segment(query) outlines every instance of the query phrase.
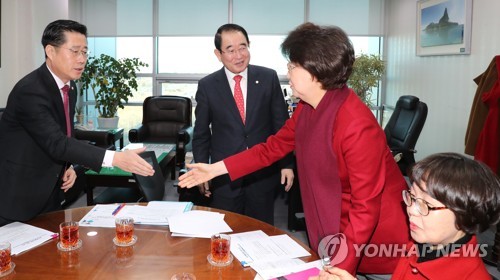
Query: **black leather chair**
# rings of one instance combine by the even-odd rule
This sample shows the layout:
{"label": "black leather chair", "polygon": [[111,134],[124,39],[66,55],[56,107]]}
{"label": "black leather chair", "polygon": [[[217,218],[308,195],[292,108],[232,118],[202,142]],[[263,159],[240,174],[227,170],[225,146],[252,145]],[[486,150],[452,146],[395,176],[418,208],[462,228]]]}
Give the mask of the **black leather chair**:
{"label": "black leather chair", "polygon": [[[176,156],[175,161],[178,168],[184,166],[186,152],[190,149],[193,130],[192,123],[192,103],[190,98],[178,96],[152,96],[145,99],[143,105],[143,117],[142,124],[135,128],[129,131],[129,141],[133,143],[168,143],[176,145]],[[172,179],[175,179],[175,169],[172,173]]]}
{"label": "black leather chair", "polygon": [[428,111],[427,105],[414,96],[406,95],[400,97],[397,102],[393,113],[384,129],[389,147],[398,163],[400,169],[404,176],[406,176],[408,168],[415,163],[414,153],[416,153],[415,146],[421,132],[425,123]]}
{"label": "black leather chair", "polygon": [[0,120],[2,117],[2,115],[5,109],[6,108],[0,108]]}

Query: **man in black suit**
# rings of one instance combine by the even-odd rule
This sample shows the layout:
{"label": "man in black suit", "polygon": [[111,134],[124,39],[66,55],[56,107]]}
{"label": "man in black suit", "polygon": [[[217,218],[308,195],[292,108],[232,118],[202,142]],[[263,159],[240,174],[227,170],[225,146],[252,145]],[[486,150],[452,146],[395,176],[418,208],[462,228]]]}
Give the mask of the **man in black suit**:
{"label": "man in black suit", "polygon": [[[223,64],[223,68],[205,77],[199,81],[196,97],[197,104],[195,112],[196,117],[193,140],[193,154],[195,162],[216,162],[265,141],[267,137],[277,132],[289,117],[277,74],[274,70],[249,64],[250,57],[248,33],[241,26],[234,24],[225,24],[218,29],[214,39],[215,47],[214,53]],[[230,182],[229,177],[225,175],[213,179],[210,191],[207,184],[199,187],[208,196],[212,193],[212,200],[210,206],[246,215],[273,224],[274,220],[274,196],[276,188],[280,183],[285,185],[286,191],[291,187],[293,180],[292,162],[293,158],[291,155],[278,164],[256,172],[234,182]],[[237,98],[241,104],[241,109],[237,104]],[[234,88],[239,84],[239,89]]]}
{"label": "man in black suit", "polygon": [[[77,175],[69,163],[78,163],[97,171],[103,166],[116,166],[127,171],[149,176],[154,173],[153,168],[137,154],[145,149],[122,152],[108,151],[71,138],[77,93],[74,80],[79,79],[87,61],[87,30],[85,26],[71,20],[58,20],[51,23],[45,28],[42,38],[46,61],[43,65],[23,78],[15,85],[8,98],[6,109],[0,121],[0,226],[15,221],[27,221],[42,213],[61,209],[61,192],[66,191],[73,186]],[[62,89],[69,89],[69,94]]]}

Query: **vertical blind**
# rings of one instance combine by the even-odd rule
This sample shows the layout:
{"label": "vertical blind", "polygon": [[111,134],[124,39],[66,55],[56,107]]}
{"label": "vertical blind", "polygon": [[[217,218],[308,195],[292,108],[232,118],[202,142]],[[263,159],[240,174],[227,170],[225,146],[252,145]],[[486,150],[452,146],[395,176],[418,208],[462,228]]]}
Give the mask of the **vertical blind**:
{"label": "vertical blind", "polygon": [[231,17],[234,23],[242,25],[252,34],[272,35],[286,34],[297,26],[305,21],[305,8],[309,6],[308,20],[317,24],[336,25],[342,28],[351,36],[383,36],[384,0],[208,0],[73,0],[81,3],[75,7],[81,7],[82,22],[88,26],[90,36],[153,36],[153,7],[157,7],[158,25],[158,36],[212,36],[220,25],[227,23]]}

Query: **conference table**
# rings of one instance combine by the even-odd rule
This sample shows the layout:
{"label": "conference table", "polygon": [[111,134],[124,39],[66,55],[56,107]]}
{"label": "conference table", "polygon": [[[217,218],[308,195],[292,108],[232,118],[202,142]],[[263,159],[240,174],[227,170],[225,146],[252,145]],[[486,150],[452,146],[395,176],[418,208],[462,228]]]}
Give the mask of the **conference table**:
{"label": "conference table", "polygon": [[[16,265],[15,270],[8,278],[19,279],[170,279],[174,274],[185,272],[194,274],[198,280],[207,279],[254,279],[256,273],[251,267],[243,267],[235,258],[229,266],[223,267],[215,267],[208,263],[207,256],[210,251],[210,239],[202,238],[172,237],[167,226],[157,226],[135,225],[135,234],[138,239],[137,243],[130,247],[118,247],[113,244],[112,240],[115,235],[115,228],[87,227],[80,227],[80,238],[83,242],[83,246],[76,251],[64,252],[58,250],[56,246],[58,240],[55,239],[11,258]],[[256,230],[261,230],[271,236],[287,233],[271,225],[243,215],[207,207],[194,206],[193,209],[219,212],[225,214],[225,222],[233,229],[233,233],[237,233]],[[70,220],[79,221],[92,207],[84,207],[53,212],[41,215],[27,223],[54,232],[58,232],[58,227],[61,222]],[[311,253],[310,257],[300,258],[304,261],[309,262],[318,259],[318,255],[300,241],[291,236],[296,241]]]}

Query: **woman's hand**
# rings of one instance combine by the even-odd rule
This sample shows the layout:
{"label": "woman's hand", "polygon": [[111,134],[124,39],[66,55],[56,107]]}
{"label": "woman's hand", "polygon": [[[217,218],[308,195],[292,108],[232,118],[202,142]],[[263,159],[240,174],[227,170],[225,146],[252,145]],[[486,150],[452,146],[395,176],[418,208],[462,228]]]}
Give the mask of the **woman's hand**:
{"label": "woman's hand", "polygon": [[189,171],[179,177],[179,182],[178,186],[185,188],[190,188],[201,184],[208,181],[217,176],[222,175],[228,173],[225,165],[222,160],[218,162],[213,164],[198,163],[192,164],[186,164]]}
{"label": "woman's hand", "polygon": [[356,278],[351,275],[345,270],[335,267],[330,267],[328,268],[324,268],[327,270],[321,270],[318,276],[310,277],[309,276],[309,280],[356,280]]}

